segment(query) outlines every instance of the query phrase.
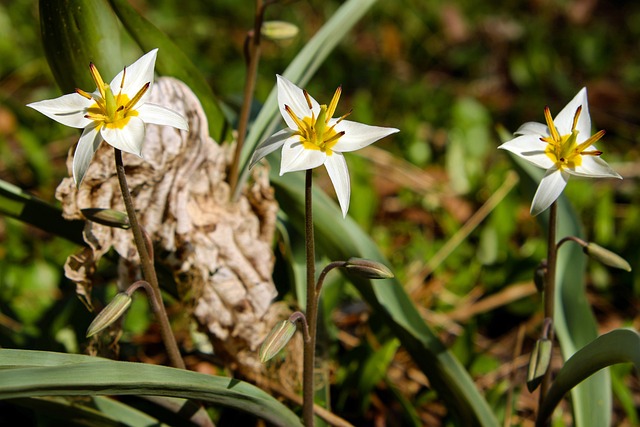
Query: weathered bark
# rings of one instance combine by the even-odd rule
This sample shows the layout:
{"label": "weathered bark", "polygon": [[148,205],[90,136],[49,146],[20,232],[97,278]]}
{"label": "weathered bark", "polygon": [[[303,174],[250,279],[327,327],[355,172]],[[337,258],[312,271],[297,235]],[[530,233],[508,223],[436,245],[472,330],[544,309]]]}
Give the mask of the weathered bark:
{"label": "weathered bark", "polygon": [[[128,182],[141,223],[153,241],[156,263],[172,272],[182,302],[199,325],[211,338],[215,352],[231,366],[257,372],[261,370],[256,351],[267,332],[281,318],[288,316],[288,308],[271,304],[277,292],[271,278],[274,260],[271,248],[275,227],[277,207],[265,167],[256,167],[247,186],[237,201],[230,201],[230,189],[225,180],[233,149],[232,144],[219,145],[209,137],[207,122],[197,97],[182,83],[172,78],[159,78],[154,85],[150,102],[166,106],[184,115],[188,120],[191,131],[185,132],[164,126],[148,125],[142,159],[123,152]],[[78,294],[90,303],[91,275],[101,257],[113,246],[120,256],[119,283],[124,288],[134,281],[139,273],[138,258],[130,231],[112,228],[88,222],[85,231],[85,239],[91,248],[69,257],[65,269],[66,276],[78,283]],[[124,211],[115,171],[112,147],[104,142],[97,151],[81,186],[77,190],[72,178],[65,178],[58,188],[56,196],[61,201],[66,218],[80,218],[82,208],[106,208]],[[72,148],[68,160],[68,167],[71,171]]]}

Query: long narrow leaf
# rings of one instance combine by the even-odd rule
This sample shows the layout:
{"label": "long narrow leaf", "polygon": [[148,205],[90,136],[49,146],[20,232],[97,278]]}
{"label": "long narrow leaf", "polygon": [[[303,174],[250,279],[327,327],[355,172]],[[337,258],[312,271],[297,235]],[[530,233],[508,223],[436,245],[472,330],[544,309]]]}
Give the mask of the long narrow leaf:
{"label": "long narrow leaf", "polygon": [[95,396],[87,400],[80,400],[61,397],[31,398],[12,399],[10,402],[29,409],[29,411],[34,412],[55,420],[64,421],[70,424],[77,425],[73,421],[94,427],[121,427],[125,426],[134,427],[163,426],[167,424],[160,424],[158,420],[125,404],[103,396]]}
{"label": "long narrow leaf", "polygon": [[84,225],[84,221],[78,220],[70,221],[63,219],[61,210],[41,200],[28,194],[18,187],[5,181],[0,180],[0,214],[6,215],[22,221],[26,223],[37,227],[52,234],[60,236],[80,245],[86,245],[82,237],[82,232]]}
{"label": "long narrow leaf", "polygon": [[247,383],[231,378],[213,376],[162,366],[125,362],[119,362],[96,358],[92,361],[86,358],[73,355],[59,355],[23,350],[8,350],[0,349],[0,399],[43,396],[108,395],[137,395],[168,396],[200,400],[244,411],[277,426],[301,426],[299,418],[281,403],[263,391]]}
{"label": "long narrow leaf", "polygon": [[640,373],[640,334],[634,330],[624,329],[617,329],[599,337],[581,349],[568,359],[555,378],[539,413],[538,422],[541,426],[549,418],[555,408],[567,392],[587,378],[603,368],[620,363],[633,363]]}
{"label": "long narrow leaf", "polygon": [[188,85],[198,97],[206,114],[209,125],[210,136],[219,142],[225,140],[229,131],[225,117],[211,88],[200,71],[181,49],[161,31],[136,11],[127,0],[109,0],[114,10],[124,26],[138,44],[145,52],[155,48],[160,48],[156,64],[158,71],[163,75],[176,77]]}

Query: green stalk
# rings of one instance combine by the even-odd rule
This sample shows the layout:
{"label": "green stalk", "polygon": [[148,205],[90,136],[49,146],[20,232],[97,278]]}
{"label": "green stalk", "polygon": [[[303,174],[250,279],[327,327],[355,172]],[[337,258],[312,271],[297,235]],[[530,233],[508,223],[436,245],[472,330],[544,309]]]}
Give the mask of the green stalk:
{"label": "green stalk", "polygon": [[139,254],[144,279],[152,285],[153,293],[150,297],[156,301],[151,303],[160,326],[161,334],[172,366],[178,368],[185,369],[185,365],[180,354],[177,343],[173,334],[163,302],[157,277],[153,265],[153,261],[149,255],[142,229],[138,222],[132,199],[128,187],[122,157],[122,153],[119,149],[115,149],[115,156],[116,170],[125,206],[133,234],[135,244]]}
{"label": "green stalk", "polygon": [[[554,324],[553,326],[555,303],[555,287],[557,256],[557,245],[556,241],[557,227],[557,200],[550,205],[550,210],[548,236],[547,263],[547,269],[544,292],[544,318],[548,320],[550,325],[547,338],[552,342],[554,338]],[[541,408],[551,383],[551,366],[549,366],[543,378],[540,389],[539,398],[539,408]]]}
{"label": "green stalk", "polygon": [[309,339],[305,340],[304,347],[303,370],[303,419],[306,427],[314,427],[314,381],[315,353],[317,322],[317,315],[318,303],[315,282],[315,258],[314,231],[312,209],[312,169],[306,170],[305,185],[305,234],[306,256],[307,280],[306,311],[306,316],[309,328]]}
{"label": "green stalk", "polygon": [[273,2],[270,1],[256,0],[256,11],[253,30],[248,34],[245,46],[247,63],[247,70],[243,98],[243,102],[239,117],[238,128],[237,143],[235,149],[233,160],[230,167],[229,182],[231,189],[231,195],[235,192],[238,182],[240,158],[247,132],[249,119],[256,81],[259,61],[261,52],[261,31],[266,7]]}

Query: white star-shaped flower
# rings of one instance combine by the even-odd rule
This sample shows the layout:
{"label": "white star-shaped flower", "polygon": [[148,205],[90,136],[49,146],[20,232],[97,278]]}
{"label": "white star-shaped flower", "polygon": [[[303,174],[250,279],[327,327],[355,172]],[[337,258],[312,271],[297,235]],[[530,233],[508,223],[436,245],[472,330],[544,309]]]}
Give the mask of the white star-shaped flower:
{"label": "white star-shaped flower", "polygon": [[154,80],[154,68],[158,49],[154,49],[123,70],[107,85],[94,65],[90,63],[90,72],[98,88],[92,94],[77,88],[75,93],[62,96],[58,98],[27,104],[32,108],[58,122],[71,127],[84,129],[77,146],[73,161],[73,177],[78,186],[82,180],[91,160],[100,143],[104,140],[117,149],[140,156],[145,133],[145,124],[166,125],[188,131],[187,121],[179,114],[167,108],[146,102]]}
{"label": "white star-shaped flower", "polygon": [[547,209],[560,195],[566,186],[570,175],[599,178],[623,178],[599,157],[603,153],[593,145],[606,134],[603,130],[591,135],[591,121],[588,108],[587,91],[584,87],[553,120],[549,108],[545,107],[546,124],[531,122],[523,124],[515,133],[517,137],[503,144],[498,148],[508,150],[535,165],[546,170],[535,195],[531,207],[531,214],[535,216]]}
{"label": "white star-shaped flower", "polygon": [[343,215],[346,216],[349,207],[350,193],[350,178],[343,152],[350,152],[367,146],[382,138],[399,131],[399,129],[371,126],[343,119],[349,114],[338,118],[333,118],[341,92],[341,88],[337,89],[329,105],[321,105],[306,92],[282,76],[277,75],[278,101],[280,111],[288,127],[276,133],[259,145],[252,156],[251,167],[268,154],[282,147],[280,175],[289,172],[312,169],[324,164],[335,189]]}

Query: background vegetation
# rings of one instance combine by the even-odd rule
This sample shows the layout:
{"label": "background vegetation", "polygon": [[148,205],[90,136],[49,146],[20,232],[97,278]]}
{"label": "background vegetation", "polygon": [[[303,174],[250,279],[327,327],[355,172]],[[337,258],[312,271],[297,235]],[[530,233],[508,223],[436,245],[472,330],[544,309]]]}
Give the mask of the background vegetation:
{"label": "background vegetation", "polygon": [[[535,407],[533,397],[523,388],[528,354],[540,328],[540,299],[532,283],[532,272],[545,254],[544,231],[528,211],[535,186],[522,176],[517,186],[509,172],[515,168],[508,154],[497,150],[501,131],[512,131],[526,121],[543,121],[543,106],[549,105],[554,115],[584,86],[588,87],[593,126],[608,131],[600,146],[608,163],[626,179],[618,181],[572,179],[565,192],[583,222],[586,237],[621,254],[635,267],[632,273],[613,271],[592,262],[588,263],[588,295],[602,332],[628,325],[640,330],[640,253],[639,154],[638,147],[640,64],[640,3],[634,1],[600,2],[596,0],[502,2],[381,0],[322,66],[306,88],[320,100],[328,99],[339,84],[344,88],[340,108],[353,108],[352,120],[400,128],[402,132],[348,158],[353,184],[350,214],[373,238],[392,263],[392,268],[428,322],[466,366],[497,413],[504,412],[504,395],[513,385],[517,396],[513,424],[527,424]],[[25,108],[26,103],[59,95],[48,68],[40,41],[36,1],[0,1],[0,177],[54,204],[55,188],[66,172],[67,149],[77,140],[77,133]],[[447,413],[402,348],[380,344],[369,331],[367,309],[353,288],[338,279],[325,290],[327,360],[331,368],[334,410],[358,425],[372,425],[383,419],[390,425],[405,423],[408,402],[423,423],[447,422]],[[63,277],[62,265],[76,245],[8,218],[0,218],[0,347],[79,352],[85,351],[84,332],[92,317],[74,296],[75,286]],[[253,18],[253,3],[221,0],[215,2],[156,0],[131,2],[179,45],[202,71],[217,94],[233,111],[239,107],[244,79],[243,42]],[[327,1],[285,1],[270,8],[266,18],[290,21],[301,29],[297,38],[289,43],[265,43],[257,85],[257,103],[265,99],[279,74],[341,2]],[[152,362],[158,355],[158,332],[149,322],[145,300],[139,298],[127,318],[119,358]],[[615,425],[638,423],[635,411],[640,404],[640,383],[625,365],[614,369]],[[104,282],[93,287],[98,299],[113,295],[113,265],[104,265]],[[202,370],[218,371],[216,364],[195,354],[188,363]],[[501,187],[505,192],[489,210],[477,212]],[[132,61],[138,54],[131,41],[125,40],[125,51]],[[319,173],[319,181],[333,195],[327,176]],[[285,281],[277,283],[284,298],[291,289]],[[457,234],[471,220],[468,236]]]}

